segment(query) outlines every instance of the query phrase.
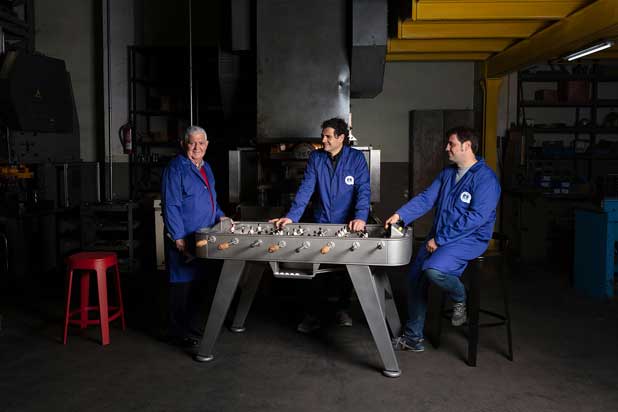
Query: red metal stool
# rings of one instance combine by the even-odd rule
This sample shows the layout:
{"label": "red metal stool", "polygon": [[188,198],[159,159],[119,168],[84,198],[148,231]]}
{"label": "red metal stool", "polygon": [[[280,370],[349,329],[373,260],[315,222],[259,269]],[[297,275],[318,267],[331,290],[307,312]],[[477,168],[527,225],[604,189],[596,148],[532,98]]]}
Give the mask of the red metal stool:
{"label": "red metal stool", "polygon": [[[122,323],[122,330],[126,329],[117,258],[114,252],[79,252],[67,258],[68,287],[66,305],[63,342],[66,346],[69,323],[78,325],[83,329],[92,324],[101,324],[102,345],[110,344],[109,331],[109,322],[121,317]],[[118,306],[108,307],[107,296],[107,282],[106,272],[111,267],[115,267],[116,286],[118,302]],[[73,275],[74,270],[81,270],[80,292],[80,307],[72,311],[70,309]],[[90,271],[95,271],[97,276],[99,306],[89,306],[89,287]],[[100,314],[100,319],[88,319],[88,311],[98,310]],[[79,319],[71,319],[76,314],[80,314]]]}

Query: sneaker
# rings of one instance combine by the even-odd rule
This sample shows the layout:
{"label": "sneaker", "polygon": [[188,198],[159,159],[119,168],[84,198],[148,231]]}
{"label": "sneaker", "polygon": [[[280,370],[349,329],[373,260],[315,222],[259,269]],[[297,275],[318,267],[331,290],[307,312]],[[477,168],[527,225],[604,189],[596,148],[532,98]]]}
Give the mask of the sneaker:
{"label": "sneaker", "polygon": [[467,321],[466,306],[465,302],[458,302],[453,305],[453,313],[451,319],[451,324],[454,326],[461,326]]}
{"label": "sneaker", "polygon": [[310,333],[320,328],[321,324],[320,320],[316,317],[312,315],[305,315],[303,320],[297,327],[297,331],[303,333]]}
{"label": "sneaker", "polygon": [[422,352],[425,350],[423,342],[423,339],[417,340],[408,340],[405,336],[401,336],[392,340],[392,344],[394,349],[398,351],[405,351]]}
{"label": "sneaker", "polygon": [[341,311],[337,311],[335,315],[337,324],[342,327],[349,327],[353,326],[353,322],[352,319],[348,313],[349,312],[347,312],[343,310],[339,310]]}

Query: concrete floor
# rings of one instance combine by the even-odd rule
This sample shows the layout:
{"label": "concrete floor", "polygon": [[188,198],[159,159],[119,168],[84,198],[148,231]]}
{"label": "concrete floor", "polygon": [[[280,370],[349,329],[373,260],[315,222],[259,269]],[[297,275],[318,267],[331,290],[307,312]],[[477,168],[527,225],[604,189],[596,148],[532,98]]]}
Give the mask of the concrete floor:
{"label": "concrete floor", "polygon": [[[216,359],[209,364],[196,363],[188,354],[157,339],[158,321],[153,320],[161,311],[156,287],[148,287],[148,277],[124,278],[129,328],[123,333],[117,324],[111,331],[111,346],[101,347],[97,327],[91,327],[83,336],[73,330],[65,347],[60,343],[63,305],[62,290],[53,287],[29,292],[28,301],[15,295],[3,298],[0,308],[3,318],[0,336],[0,412],[51,411],[396,411],[618,411],[618,301],[596,302],[577,296],[568,285],[568,276],[536,268],[512,270],[512,305],[515,361],[510,363],[504,356],[506,341],[503,328],[481,329],[478,367],[472,368],[463,363],[467,342],[461,331],[445,325],[441,348],[435,349],[428,345],[424,353],[399,353],[398,358],[403,374],[397,379],[382,377],[376,349],[357,302],[352,313],[356,324],[351,328],[340,328],[332,324],[313,336],[301,335],[294,330],[299,314],[290,298],[273,297],[272,288],[264,288],[249,316],[245,334],[235,334],[224,329],[216,346]],[[390,273],[394,288],[401,292],[405,279],[404,270]],[[489,287],[483,297],[484,306],[496,307],[497,297]],[[400,294],[398,299],[403,310],[404,304]]]}

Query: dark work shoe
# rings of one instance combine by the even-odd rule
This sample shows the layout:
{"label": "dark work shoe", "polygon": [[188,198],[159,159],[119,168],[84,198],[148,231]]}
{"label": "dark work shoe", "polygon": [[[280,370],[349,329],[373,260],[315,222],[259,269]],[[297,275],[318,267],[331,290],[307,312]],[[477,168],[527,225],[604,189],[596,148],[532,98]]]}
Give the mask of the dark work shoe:
{"label": "dark work shoe", "polygon": [[351,317],[350,317],[349,313],[343,310],[341,310],[336,312],[335,316],[337,324],[342,327],[349,327],[353,326],[353,322]]}
{"label": "dark work shoe", "polygon": [[312,315],[305,315],[303,320],[297,327],[297,331],[299,332],[308,334],[320,328],[321,324],[320,319]]}
{"label": "dark work shoe", "polygon": [[405,336],[401,336],[392,340],[392,344],[394,349],[398,351],[405,351],[422,352],[425,350],[423,342],[423,339],[417,340],[408,340]]}
{"label": "dark work shoe", "polygon": [[453,305],[453,313],[451,319],[451,324],[454,326],[460,326],[464,324],[467,320],[466,306],[465,302],[458,302]]}
{"label": "dark work shoe", "polygon": [[183,348],[191,348],[195,347],[200,344],[199,340],[192,337],[191,337],[170,336],[167,340],[169,344]]}

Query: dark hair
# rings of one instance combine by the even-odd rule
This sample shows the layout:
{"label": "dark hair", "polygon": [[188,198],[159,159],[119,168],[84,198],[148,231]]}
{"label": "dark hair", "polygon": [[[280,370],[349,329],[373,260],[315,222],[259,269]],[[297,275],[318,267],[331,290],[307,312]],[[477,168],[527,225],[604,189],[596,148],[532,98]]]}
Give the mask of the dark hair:
{"label": "dark hair", "polygon": [[343,119],[339,118],[332,118],[327,120],[322,123],[321,128],[324,129],[329,127],[334,129],[336,137],[342,134],[344,135],[344,144],[347,144],[349,140],[349,129],[347,123]]}
{"label": "dark hair", "polygon": [[447,131],[446,136],[449,137],[452,135],[456,136],[459,142],[463,144],[464,142],[468,141],[470,142],[472,151],[476,154],[478,150],[479,146],[479,139],[477,133],[473,129],[466,127],[456,127]]}

